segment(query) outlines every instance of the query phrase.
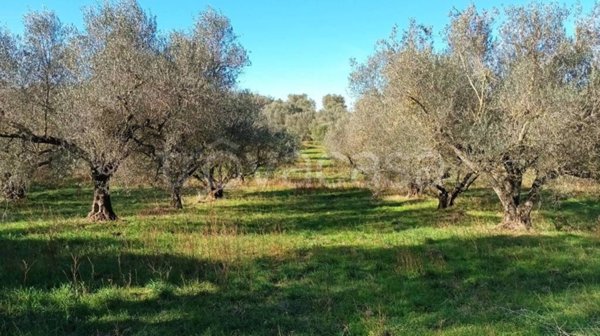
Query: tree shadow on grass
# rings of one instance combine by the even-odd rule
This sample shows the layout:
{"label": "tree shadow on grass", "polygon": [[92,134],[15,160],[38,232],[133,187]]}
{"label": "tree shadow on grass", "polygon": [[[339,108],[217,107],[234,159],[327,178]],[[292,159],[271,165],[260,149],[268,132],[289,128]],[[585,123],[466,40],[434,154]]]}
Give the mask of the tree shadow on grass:
{"label": "tree shadow on grass", "polygon": [[332,231],[372,231],[383,232],[400,231],[418,227],[431,227],[448,218],[455,217],[457,213],[436,211],[434,202],[427,200],[410,199],[395,201],[373,199],[371,192],[365,189],[355,188],[310,188],[273,190],[244,193],[244,203],[228,203],[214,204],[215,212],[226,214],[225,218],[230,218],[247,232],[257,232],[266,233],[276,231],[294,232],[309,231],[327,232]]}
{"label": "tree shadow on grass", "polygon": [[[143,285],[158,277],[164,280],[175,279],[179,277],[201,277],[206,269],[223,267],[219,265],[209,265],[205,261],[171,255],[157,250],[151,250],[143,253],[145,247],[141,241],[113,238],[83,237],[66,238],[62,237],[45,237],[45,239],[32,239],[25,237],[14,238],[0,237],[0,253],[3,257],[3,262],[0,266],[0,283],[6,288],[14,288],[22,286],[44,289],[58,287],[78,281],[83,282],[92,289],[113,285]],[[72,274],[75,269],[77,275]]]}
{"label": "tree shadow on grass", "polygon": [[[363,231],[368,232],[394,232],[427,227],[488,225],[492,226],[500,222],[500,207],[492,191],[485,189],[474,189],[458,198],[456,206],[442,211],[436,209],[436,201],[431,199],[380,200],[373,198],[369,190],[358,188],[335,188],[320,187],[314,188],[281,189],[249,192],[242,190],[236,190],[228,194],[228,199],[198,206],[188,206],[182,211],[168,211],[168,200],[162,189],[147,189],[113,190],[115,206],[119,215],[125,218],[124,225],[131,220],[138,224],[167,226],[174,232],[184,232],[200,230],[215,219],[219,224],[236,226],[240,233]],[[45,225],[24,228],[4,229],[5,234],[9,231],[19,234],[69,231],[73,229],[73,223],[68,223],[63,219],[84,219],[88,209],[87,194],[89,190],[67,189],[41,191],[34,192],[28,202],[5,210],[6,215],[4,221],[47,221]],[[578,200],[552,204],[544,203],[539,213],[541,217],[550,221],[558,228],[593,229],[597,227],[597,219],[600,214],[600,203],[593,200]]]}
{"label": "tree shadow on grass", "polygon": [[[323,187],[246,192],[239,189],[228,194],[229,199],[214,202],[196,207],[188,206],[182,211],[168,211],[167,199],[161,189],[151,189],[113,190],[113,200],[117,213],[124,220],[101,225],[116,226],[127,225],[130,220],[138,224],[166,226],[174,232],[200,230],[215,218],[220,224],[237,226],[242,233],[303,232],[301,231],[322,232],[341,230],[389,232],[406,230],[418,227],[430,227],[444,221],[454,221],[458,226],[465,216],[462,212],[436,211],[434,202],[423,200],[410,200],[392,201],[375,199],[369,190],[357,188],[327,188]],[[29,221],[40,224],[24,227],[4,228],[2,233],[25,234],[65,233],[75,230],[95,230],[95,223],[85,223],[85,216],[88,210],[87,194],[89,189],[64,188],[56,190],[42,190],[34,192],[26,203],[19,205],[12,205],[6,211],[5,222]],[[123,228],[115,228],[115,235]]]}
{"label": "tree shadow on grass", "polygon": [[[42,265],[32,271],[31,283],[22,288],[18,286],[20,274],[3,266],[2,303],[19,309],[0,308],[0,333],[11,334],[18,329],[33,334],[171,334],[318,334],[366,334],[373,331],[382,334],[430,334],[448,331],[471,334],[500,333],[551,334],[559,331],[589,333],[600,321],[599,306],[585,297],[597,297],[600,291],[600,253],[597,239],[572,235],[554,236],[495,236],[430,240],[420,245],[380,247],[347,246],[300,248],[283,256],[248,259],[230,265],[232,272],[222,277],[223,264],[174,254],[144,255],[116,251],[109,253],[116,242],[111,240],[81,241],[76,244],[95,245],[97,252],[87,254],[96,266],[97,277],[90,281],[90,293],[68,298],[71,302],[53,302],[51,288],[71,283],[68,278],[59,276],[58,265],[68,266],[70,253],[58,249],[55,263]],[[17,265],[19,260],[44,251],[46,243],[32,240],[2,240],[3,252],[19,251],[8,255],[8,265]],[[36,287],[43,299],[24,302],[26,295],[10,295],[11,291]],[[119,278],[124,274],[135,274],[134,286],[142,286],[151,292],[130,291]],[[149,262],[171,267],[169,277],[150,270]],[[213,283],[212,289],[185,290],[186,284],[199,282]],[[123,289],[124,294],[107,295],[104,291]],[[91,269],[81,266],[82,282]],[[574,259],[570,254],[586,255]],[[152,287],[151,282],[164,285]]]}
{"label": "tree shadow on grass", "polygon": [[[212,225],[235,227],[238,234],[256,234],[302,232],[339,232],[343,231],[386,232],[402,231],[420,227],[432,227],[443,223],[457,225],[470,225],[462,211],[436,211],[434,202],[424,200],[410,199],[395,201],[374,199],[368,190],[355,188],[351,189],[309,188],[250,192],[236,191],[230,194],[231,199],[222,200],[194,207],[190,206],[181,211],[174,212],[154,207],[152,202],[162,196],[160,191],[137,190],[133,194],[116,196],[130,199],[130,209],[123,214],[125,219],[112,223],[94,223],[86,221],[76,212],[88,210],[84,203],[76,205],[74,200],[68,205],[60,203],[53,206],[65,206],[62,216],[68,216],[70,211],[76,214],[69,218],[82,220],[60,220],[45,213],[28,214],[25,210],[16,213],[25,220],[33,221],[46,215],[45,220],[35,225],[4,227],[0,233],[20,236],[32,234],[69,235],[85,232],[101,232],[110,231],[115,235],[136,236],[140,230],[146,230],[155,227],[174,233],[197,232],[205,229]],[[64,200],[70,198],[62,196],[49,196],[45,193],[30,200],[38,204],[52,204],[58,199]],[[133,217],[125,217],[127,213],[136,215]]]}
{"label": "tree shadow on grass", "polygon": [[542,201],[542,207],[540,212],[544,218],[554,225],[557,230],[565,231],[578,230],[592,231],[597,230],[600,226],[600,200],[588,198],[581,198],[556,201],[552,201],[551,197],[546,197],[547,201]]}

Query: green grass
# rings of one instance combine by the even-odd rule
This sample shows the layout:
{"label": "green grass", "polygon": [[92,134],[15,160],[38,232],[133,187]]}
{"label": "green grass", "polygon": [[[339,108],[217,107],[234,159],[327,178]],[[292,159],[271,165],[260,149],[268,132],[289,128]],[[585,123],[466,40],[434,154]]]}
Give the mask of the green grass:
{"label": "green grass", "polygon": [[309,144],[296,165],[280,173],[293,181],[261,187],[255,184],[228,191],[226,200],[200,204],[192,193],[185,198],[186,209],[179,212],[165,210],[169,198],[158,189],[127,190],[114,188],[114,205],[121,219],[113,223],[90,223],[83,218],[88,210],[91,190],[83,188],[33,189],[28,202],[19,204],[2,203],[0,230],[0,335],[439,335],[555,335],[600,335],[600,239],[595,230],[600,209],[598,200],[584,195],[545,203],[535,214],[536,232],[518,235],[496,230],[500,210],[492,194],[487,189],[475,189],[458,201],[457,208],[437,212],[435,200],[394,197],[374,200],[368,191],[343,182],[347,174],[324,155],[321,147]]}

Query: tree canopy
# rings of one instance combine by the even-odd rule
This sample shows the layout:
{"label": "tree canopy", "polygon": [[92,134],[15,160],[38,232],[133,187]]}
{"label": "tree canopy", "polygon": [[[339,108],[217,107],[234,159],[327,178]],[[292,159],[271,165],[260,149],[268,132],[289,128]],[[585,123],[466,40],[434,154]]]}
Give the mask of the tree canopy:
{"label": "tree canopy", "polygon": [[[590,175],[589,168],[597,164],[599,139],[598,126],[600,90],[598,52],[600,29],[597,18],[598,6],[588,15],[572,13],[569,8],[555,4],[533,4],[506,8],[501,22],[495,22],[491,12],[481,11],[474,6],[453,14],[444,35],[446,48],[434,48],[432,30],[413,21],[405,31],[379,44],[374,55],[365,63],[358,65],[352,76],[352,87],[360,98],[349,123],[340,125],[329,138],[331,150],[348,159],[377,182],[398,178],[404,181],[419,181],[436,188],[442,198],[449,192],[442,180],[452,177],[457,178],[453,190],[461,191],[481,174],[495,191],[504,209],[503,225],[507,227],[531,227],[530,213],[542,187],[550,180],[563,174]],[[522,194],[524,175],[528,172],[534,175],[528,193]],[[575,35],[567,35],[567,19],[573,16],[576,23]]]}

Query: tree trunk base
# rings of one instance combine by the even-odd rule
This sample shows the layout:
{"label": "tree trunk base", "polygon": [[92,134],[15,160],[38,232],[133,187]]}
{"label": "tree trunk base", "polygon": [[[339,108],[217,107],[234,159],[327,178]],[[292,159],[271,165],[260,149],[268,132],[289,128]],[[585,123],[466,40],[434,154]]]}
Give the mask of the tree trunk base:
{"label": "tree trunk base", "polygon": [[514,231],[529,231],[531,228],[525,225],[524,223],[520,222],[508,222],[502,221],[498,226],[501,230]]}
{"label": "tree trunk base", "polygon": [[531,223],[531,219],[529,215],[525,215],[521,216],[504,216],[503,221],[499,224],[499,228],[504,230],[515,231],[529,231],[532,227]]}
{"label": "tree trunk base", "polygon": [[214,199],[222,199],[224,195],[224,192],[222,188],[218,188],[216,189],[211,191],[211,194]]}
{"label": "tree trunk base", "polygon": [[105,209],[97,212],[93,211],[92,210],[89,214],[88,212],[87,218],[92,221],[113,221],[118,219],[118,217],[114,213]]}
{"label": "tree trunk base", "polygon": [[204,200],[201,199],[200,202],[207,201],[213,201],[221,199],[224,197],[224,192],[223,188],[217,188],[213,189],[210,189],[204,198]]}
{"label": "tree trunk base", "polygon": [[4,190],[3,195],[4,193],[4,198],[11,201],[18,201],[22,200],[26,198],[26,191],[24,187],[16,187],[12,186],[10,187],[6,187]]}
{"label": "tree trunk base", "polygon": [[453,199],[450,194],[446,193],[438,193],[438,205],[437,209],[439,210],[446,209],[453,206],[454,202]]}
{"label": "tree trunk base", "polygon": [[171,198],[170,204],[173,209],[183,209],[182,199],[180,194],[178,193],[172,193]]}
{"label": "tree trunk base", "polygon": [[94,181],[95,186],[94,193],[94,197],[91,210],[88,214],[87,218],[93,221],[113,221],[117,219],[117,217],[112,207],[108,183],[110,176],[103,176],[99,177],[95,176]]}

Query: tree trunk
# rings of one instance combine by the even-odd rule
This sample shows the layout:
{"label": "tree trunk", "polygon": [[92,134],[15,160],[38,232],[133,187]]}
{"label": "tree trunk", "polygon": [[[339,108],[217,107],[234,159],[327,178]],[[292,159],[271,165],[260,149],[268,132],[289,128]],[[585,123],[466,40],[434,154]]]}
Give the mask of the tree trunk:
{"label": "tree trunk", "polygon": [[4,198],[11,201],[16,201],[21,200],[26,198],[26,190],[25,186],[19,184],[11,183],[9,182],[3,189]]}
{"label": "tree trunk", "polygon": [[94,197],[91,210],[88,215],[88,219],[95,221],[109,221],[116,220],[117,217],[113,210],[110,197],[109,187],[109,183],[111,176],[110,174],[105,174],[98,172],[98,169],[92,169],[92,178],[94,185]]}
{"label": "tree trunk", "polygon": [[[515,230],[530,230],[532,226],[531,219],[531,211],[533,207],[533,200],[528,200],[522,204],[520,201],[520,197],[518,196],[520,192],[520,186],[517,191],[513,190],[503,190],[498,188],[494,188],[495,191],[502,204],[503,210],[503,218],[500,227],[504,229]],[[511,184],[515,188],[517,188],[515,184]]]}
{"label": "tree trunk", "polygon": [[181,195],[181,187],[179,186],[172,186],[171,191],[171,201],[170,203],[172,208],[177,209],[182,209],[183,207]]}
{"label": "tree trunk", "polygon": [[443,184],[436,184],[435,187],[438,192],[438,209],[445,209],[454,206],[455,200],[460,194],[468,190],[469,188],[474,182],[478,178],[478,174],[472,172],[468,172],[463,178],[458,180],[450,192]]}
{"label": "tree trunk", "polygon": [[447,191],[438,189],[438,209],[445,209],[453,205],[453,200],[450,195]]}
{"label": "tree trunk", "polygon": [[458,194],[451,193],[449,196],[447,204],[447,207],[453,207],[455,203],[455,200],[458,195]]}
{"label": "tree trunk", "polygon": [[208,198],[213,199],[219,199],[223,198],[224,194],[224,192],[223,187],[216,184],[212,184],[214,185],[210,185],[208,189]]}
{"label": "tree trunk", "polygon": [[423,191],[423,187],[419,184],[415,182],[411,182],[409,185],[409,191],[407,196],[411,198],[421,196],[421,195]]}
{"label": "tree trunk", "polygon": [[208,182],[208,196],[213,199],[219,199],[223,198],[224,193],[222,184],[216,182],[214,178],[214,168],[210,168],[207,178]]}
{"label": "tree trunk", "polygon": [[444,209],[449,208],[454,206],[455,202],[455,200],[461,192],[448,192],[444,190],[444,191],[438,189],[438,209]]}
{"label": "tree trunk", "polygon": [[504,207],[503,219],[500,225],[501,228],[512,230],[530,230],[532,227],[531,217],[531,213],[533,206],[533,202],[528,201],[523,204],[517,205],[510,201],[507,205],[502,206]]}
{"label": "tree trunk", "polygon": [[[532,228],[531,213],[535,202],[539,199],[542,186],[550,179],[556,178],[559,175],[553,171],[542,174],[538,173],[532,184],[530,189],[526,196],[522,199],[521,194],[522,174],[509,176],[504,178],[502,185],[497,185],[493,188],[500,200],[503,207],[503,219],[500,227],[513,230],[520,230],[524,229],[529,230]],[[497,181],[501,180],[496,178]]]}

